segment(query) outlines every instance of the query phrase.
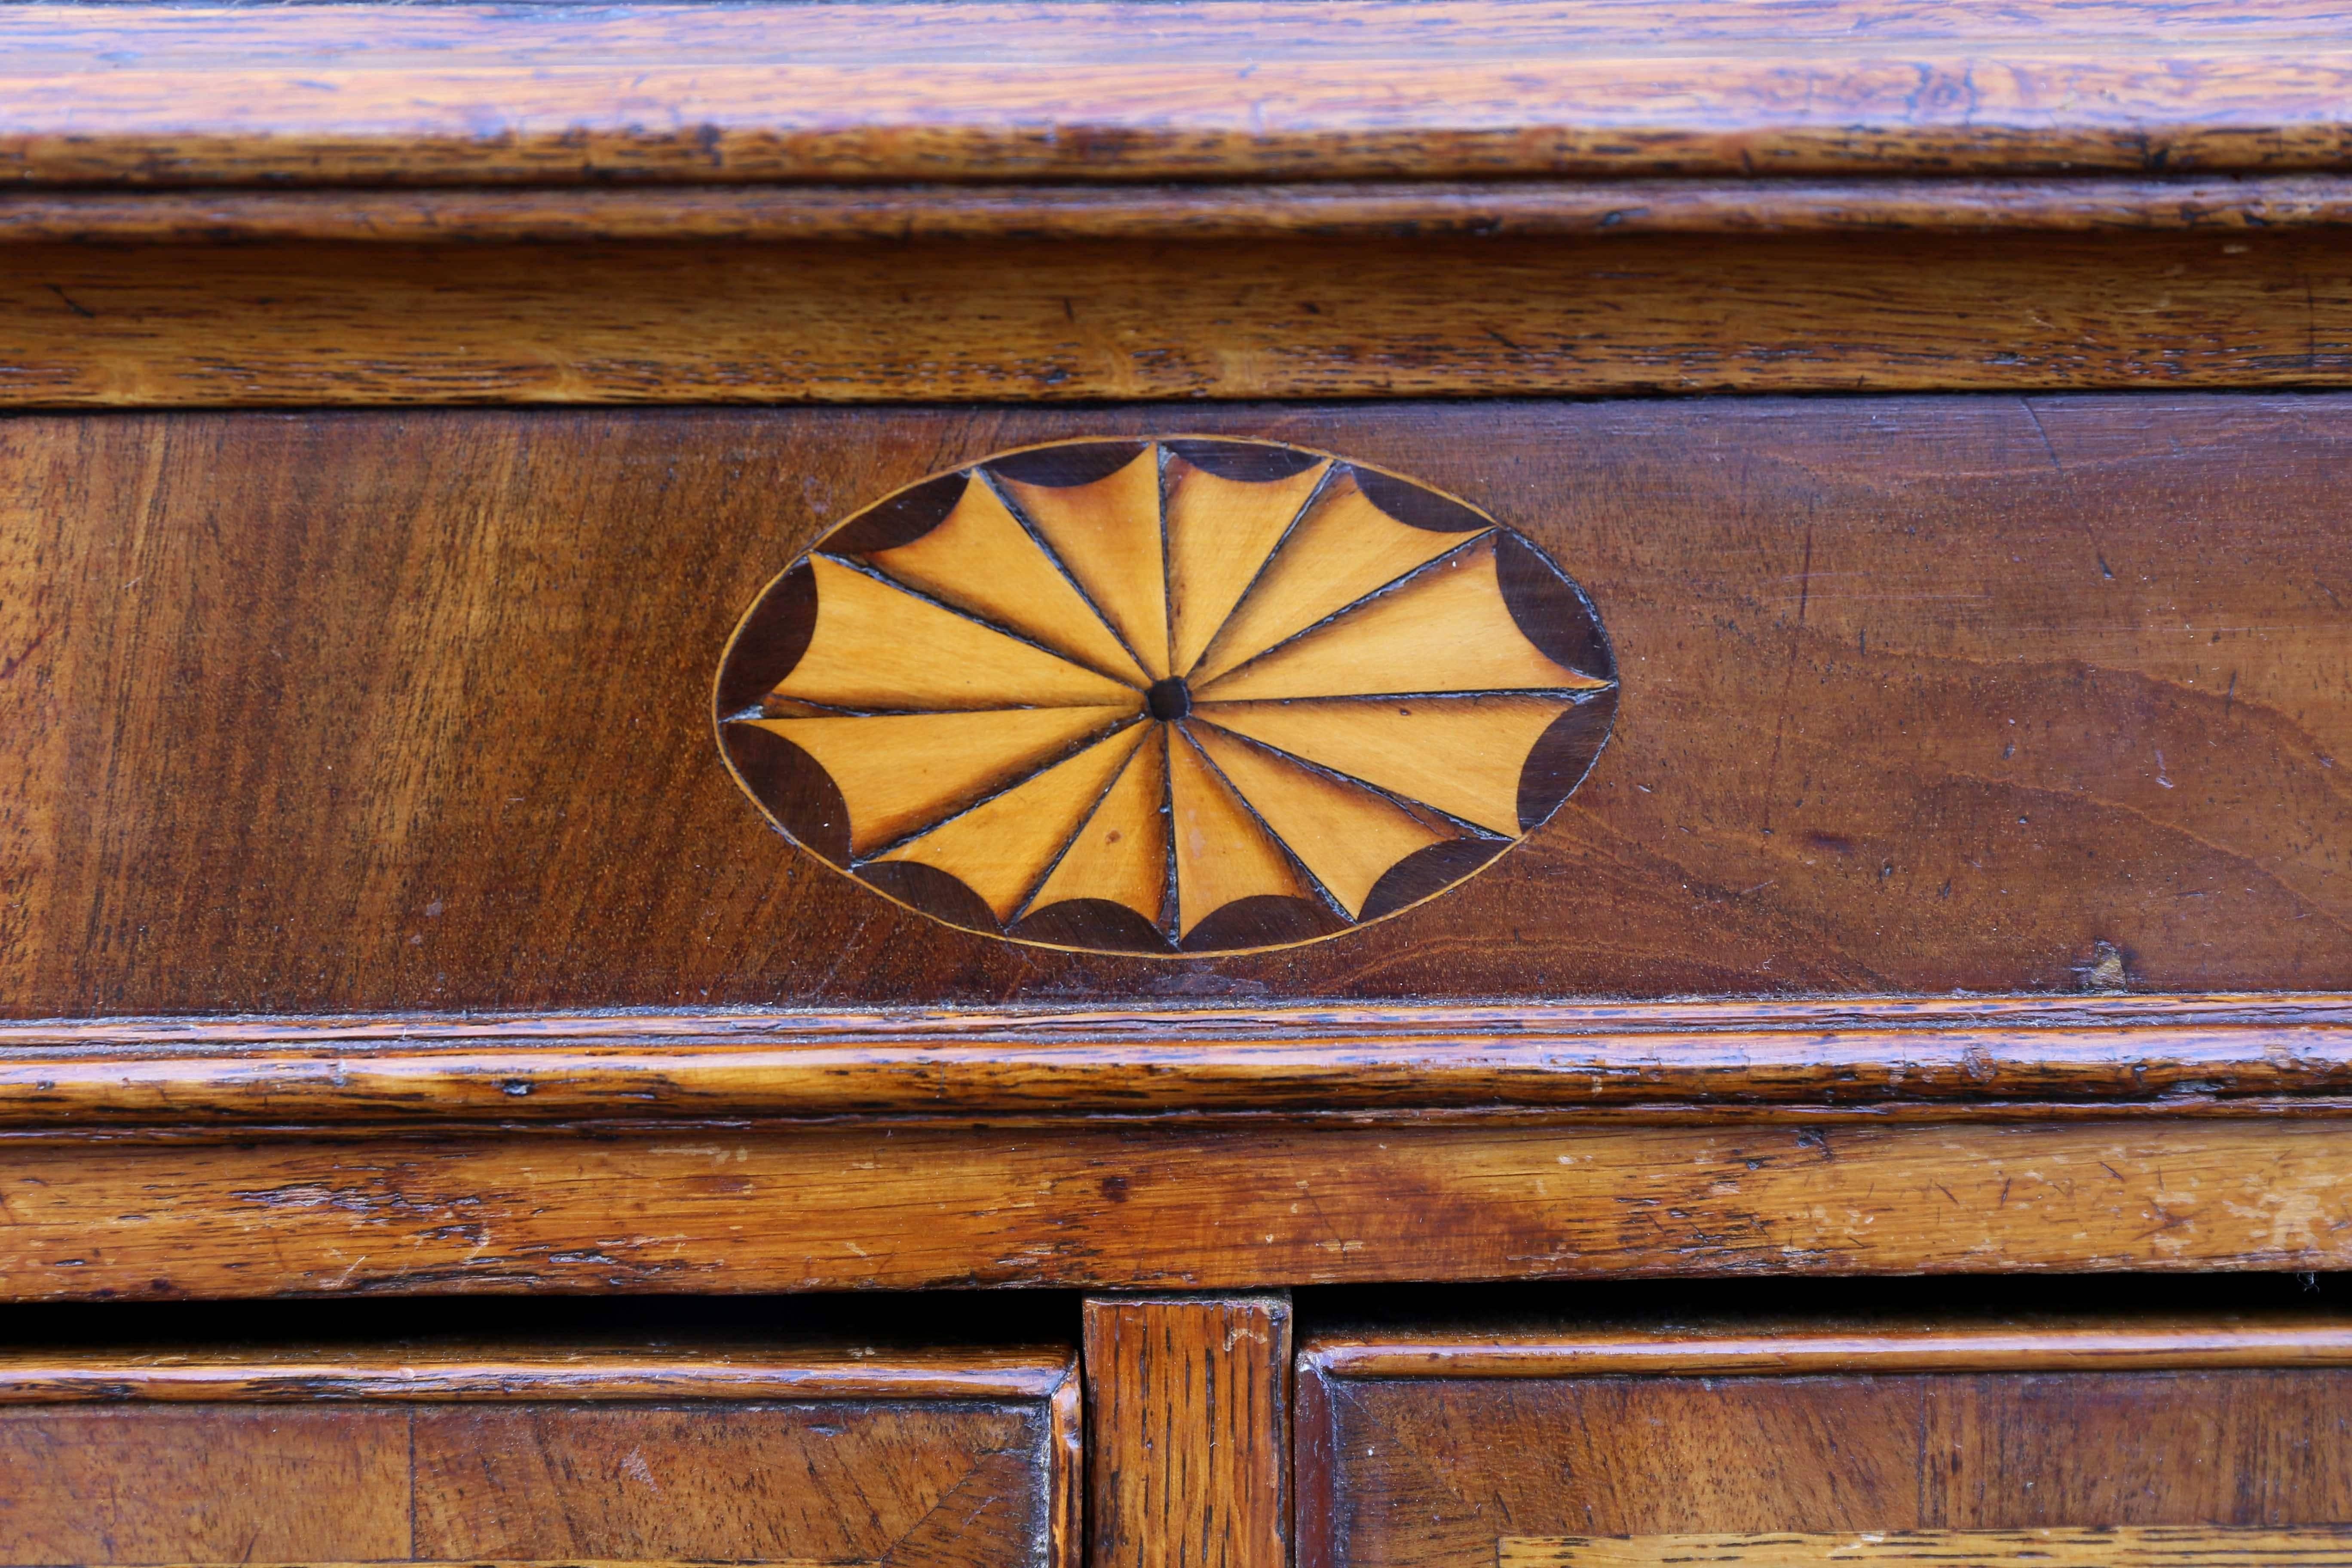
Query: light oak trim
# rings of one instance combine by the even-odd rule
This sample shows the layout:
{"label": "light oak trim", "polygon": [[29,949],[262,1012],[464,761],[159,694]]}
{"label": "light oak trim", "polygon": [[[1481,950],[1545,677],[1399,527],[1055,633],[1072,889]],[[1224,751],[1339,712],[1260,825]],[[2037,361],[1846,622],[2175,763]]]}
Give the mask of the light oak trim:
{"label": "light oak trim", "polygon": [[1223,1289],[1398,1280],[2339,1269],[2352,1264],[2352,1124],[2340,1120],[2154,1120],[2123,1126],[1947,1122],[1837,1127],[1325,1125],[1062,1124],[1050,1133],[991,1117],[951,1123],[477,1132],[178,1142],[78,1133],[11,1144],[0,1167],[0,1300],[241,1298],[320,1293],[746,1292],[993,1286]]}
{"label": "light oak trim", "polygon": [[1217,184],[793,185],[540,189],[33,191],[0,192],[0,244],[522,243],[723,239],[766,243],[964,239],[1255,239],[1285,237],[1745,235],[1918,230],[2051,234],[2256,230],[2352,225],[2352,178],[2324,174],[2239,178],[1994,180],[1476,182],[1400,181]]}
{"label": "light oak trim", "polygon": [[1293,1311],[1286,1291],[1259,1295],[1095,1297],[1082,1306],[1088,1387],[1092,1512],[1087,1562],[1097,1568],[1277,1568],[1289,1560],[1289,1398]]}
{"label": "light oak trim", "polygon": [[2252,1527],[2189,1525],[2002,1531],[1933,1531],[1839,1533],[1694,1534],[1629,1537],[1504,1537],[1498,1542],[1497,1568],[1664,1568],[1667,1565],[1730,1564],[1745,1568],[1832,1568],[1838,1564],[1932,1563],[1937,1568],[2352,1568],[2352,1526]]}
{"label": "light oak trim", "polygon": [[2190,1317],[2090,1325],[1906,1323],[1737,1330],[1603,1330],[1552,1335],[1485,1332],[1318,1336],[1304,1352],[1325,1375],[1343,1379],[1538,1379],[1603,1376],[1763,1376],[2008,1372],[2058,1373],[2352,1367],[2352,1320],[2297,1316],[2268,1319]]}
{"label": "light oak trim", "polygon": [[22,1133],[115,1125],[269,1135],[270,1127],[919,1114],[1399,1113],[1536,1111],[1562,1116],[1883,1121],[1899,1117],[2272,1115],[2299,1105],[2329,1116],[2352,1109],[2352,996],[2316,994],[1612,1004],[1455,1008],[1288,1005],[1252,1009],[919,1010],[837,1014],[747,1012],[0,1021],[0,1127]]}
{"label": "light oak trim", "polygon": [[2289,172],[2344,167],[2352,53],[2320,5],[2273,5],[2238,20],[2218,5],[2019,4],[1975,18],[1965,5],[1836,4],[1801,11],[1475,1],[1165,5],[1142,22],[1098,3],[907,5],[882,30],[856,5],[807,5],[780,26],[772,8],[648,5],[598,17],[452,6],[384,16],[361,5],[269,10],[25,4],[0,13],[0,172],[13,184],[391,184],[799,179],[1204,178],[1717,174]]}
{"label": "light oak trim", "polygon": [[0,405],[86,407],[949,402],[1558,395],[1640,393],[2317,387],[2352,383],[2352,265],[2330,229],[2048,234],[2026,242],[1913,230],[1778,235],[1627,234],[1591,239],[1461,233],[1200,241],[972,239],[950,244],[579,244],[512,250],[467,244],[17,245],[0,289]]}
{"label": "light oak trim", "polygon": [[564,1351],[388,1353],[293,1348],[274,1351],[100,1355],[88,1352],[0,1352],[0,1405],[94,1402],[270,1404],[344,1401],[453,1403],[919,1400],[1031,1401],[1061,1398],[1076,1384],[1076,1360],[1070,1350],[1049,1347],[893,1350],[879,1353],[845,1348],[715,1345]]}

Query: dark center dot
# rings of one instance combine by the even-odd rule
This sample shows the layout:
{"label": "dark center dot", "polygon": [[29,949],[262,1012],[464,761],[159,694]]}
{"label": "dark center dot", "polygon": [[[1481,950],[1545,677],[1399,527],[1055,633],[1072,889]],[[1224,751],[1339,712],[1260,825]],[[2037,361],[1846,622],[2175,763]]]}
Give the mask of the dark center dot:
{"label": "dark center dot", "polygon": [[1158,681],[1148,689],[1145,695],[1148,710],[1153,719],[1163,721],[1171,721],[1182,719],[1189,713],[1192,704],[1191,695],[1185,681],[1180,678],[1171,678]]}

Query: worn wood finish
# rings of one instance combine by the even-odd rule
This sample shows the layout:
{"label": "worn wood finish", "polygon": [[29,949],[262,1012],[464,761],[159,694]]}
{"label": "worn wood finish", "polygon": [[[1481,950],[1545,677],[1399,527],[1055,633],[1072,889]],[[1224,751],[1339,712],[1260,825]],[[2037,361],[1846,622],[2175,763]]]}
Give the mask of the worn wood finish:
{"label": "worn wood finish", "polygon": [[264,1350],[212,1348],[96,1356],[88,1352],[14,1350],[0,1358],[0,1405],[119,1403],[248,1405],[330,1402],[591,1404],[706,1400],[810,1402],[904,1400],[1052,1405],[1075,1390],[1074,1367],[1067,1349],[961,1345],[950,1324],[937,1346],[792,1345],[725,1342],[630,1347],[471,1346],[463,1353],[289,1345]]}
{"label": "worn wood finish", "polygon": [[2258,171],[2342,168],[2348,157],[2345,95],[2352,76],[2338,6],[2276,4],[2241,16],[2218,4],[2017,5],[1979,17],[1963,5],[1823,4],[1727,12],[1696,4],[1276,4],[1170,5],[1140,16],[1115,4],[907,5],[879,42],[870,14],[850,5],[711,8],[673,5],[547,13],[459,5],[392,16],[349,5],[285,17],[241,8],[22,5],[0,18],[2,168],[19,182],[197,184],[861,178],[1319,176],[1679,173]]}
{"label": "worn wood finish", "polygon": [[1658,180],[1460,182],[1418,180],[1145,184],[650,186],[522,188],[0,192],[0,244],[166,243],[179,246],[318,241],[405,244],[619,241],[887,242],[973,238],[1223,240],[1347,235],[1391,242],[1440,235],[1563,236],[1932,230],[1945,233],[2242,232],[2352,223],[2352,179],[2327,174],[2145,179]]}
{"label": "worn wood finish", "polygon": [[[1548,1353],[1526,1332],[1504,1337],[1524,1357],[1497,1378],[1485,1331],[1350,1337],[1332,1362],[1310,1341],[1299,1361],[1300,1560],[1306,1568],[1504,1563],[1520,1568],[1675,1562],[1794,1563],[1868,1561],[2153,1563],[2342,1561],[2341,1521],[2352,1509],[2352,1463],[2339,1437],[2345,1399],[2352,1394],[2343,1322],[2316,1315],[2300,1321],[1851,1325],[1850,1359],[1783,1360],[1836,1338],[1803,1326],[1702,1325],[1651,1331],[1658,1356],[1643,1369],[1627,1352],[1643,1331],[1552,1334]],[[1885,1358],[1864,1343],[1872,1331],[1940,1341],[1939,1359]],[[2155,1355],[2168,1342],[2178,1360],[2103,1362],[2085,1343]],[[2026,1557],[2015,1532],[2054,1531]],[[2109,1530],[2103,1556],[2080,1531]]]}
{"label": "worn wood finish", "polygon": [[753,1014],[104,1020],[0,1023],[0,1125],[12,1129],[142,1126],[194,1136],[268,1126],[691,1120],[898,1114],[1429,1116],[1846,1120],[2336,1114],[2352,1106],[2352,1001],[2330,995],[2190,998],[2104,995],[2072,1000],[1987,999],[1539,1005],[1496,1008],[1363,1006]]}
{"label": "worn wood finish", "polygon": [[1253,1128],[887,1124],[866,1129],[708,1127],[206,1142],[83,1131],[10,1143],[0,1174],[0,1299],[268,1295],[328,1291],[709,1292],[997,1285],[1223,1289],[1397,1279],[1450,1280],[1583,1277],[2344,1268],[2352,1230],[2352,1127],[2343,1121],[2225,1120],[2115,1126],[1909,1124],[1863,1127]]}
{"label": "worn wood finish", "polygon": [[2147,1317],[2098,1321],[2031,1317],[1995,1323],[1900,1320],[1706,1321],[1671,1326],[1486,1330],[1353,1331],[1341,1327],[1317,1333],[1310,1358],[1322,1375],[1353,1380],[1504,1379],[1663,1375],[1716,1377],[2003,1372],[2021,1373],[2208,1371],[2280,1367],[2352,1369],[2352,1321],[2305,1314]]}
{"label": "worn wood finish", "polygon": [[1821,1568],[1838,1563],[1936,1563],[1947,1568],[2236,1568],[2250,1563],[2333,1568],[2352,1566],[2352,1529],[2338,1526],[2285,1529],[2184,1525],[2121,1530],[1927,1531],[1883,1533],[1639,1536],[1627,1538],[1503,1538],[1497,1560],[1502,1568],[1664,1568],[1665,1564],[1727,1563],[1757,1568]]}
{"label": "worn wood finish", "polygon": [[0,405],[241,405],[1306,398],[1642,393],[2341,385],[2352,381],[2352,261],[2331,230],[2261,227],[2223,233],[1642,235],[1591,239],[1469,236],[1168,241],[1009,238],[896,244],[583,244],[515,249],[486,245],[13,246],[0,292]]}
{"label": "worn wood finish", "polygon": [[1085,1305],[1085,1352],[1089,1391],[1090,1563],[1104,1568],[1279,1568],[1289,1561],[1289,1408],[1291,1308],[1285,1295],[1097,1298]]}
{"label": "worn wood finish", "polygon": [[1335,942],[1203,966],[1029,951],[941,930],[812,862],[767,830],[727,777],[708,729],[712,670],[741,610],[826,525],[897,486],[1033,437],[1165,430],[1137,410],[305,415],[25,418],[1,426],[0,576],[26,587],[1,598],[0,1006],[19,1016],[191,1012],[1099,1001],[1205,1003],[1813,991],[2322,989],[2352,985],[2352,817],[2345,521],[2332,481],[2352,443],[2352,402],[2242,397],[1196,409],[1186,424],[1346,452],[1470,500],[1534,541],[1594,596],[1624,680],[1616,731],[1594,774],[1529,842],[1443,899]]}
{"label": "worn wood finish", "polygon": [[961,1366],[951,1352],[818,1352],[803,1363],[775,1346],[652,1353],[613,1348],[577,1353],[280,1352],[252,1356],[12,1355],[0,1360],[0,1563],[176,1563],[247,1562],[709,1561],[950,1563],[1074,1568],[1077,1377],[1068,1352],[979,1352]]}

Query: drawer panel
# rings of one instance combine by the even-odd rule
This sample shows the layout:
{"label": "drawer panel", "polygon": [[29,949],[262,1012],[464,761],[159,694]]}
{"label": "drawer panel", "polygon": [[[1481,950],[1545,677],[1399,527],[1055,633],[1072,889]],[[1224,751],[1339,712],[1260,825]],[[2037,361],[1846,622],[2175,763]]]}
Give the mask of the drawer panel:
{"label": "drawer panel", "polygon": [[[1615,728],[1582,785],[1517,847],[1440,896],[1321,942],[1216,959],[1223,995],[1405,997],[2351,987],[2351,522],[2335,479],[2352,457],[2352,397],[2082,396],[1046,410],[573,411],[20,417],[0,427],[0,771],[11,803],[0,821],[0,1007],[18,1016],[532,1006],[910,1004],[1203,994],[1199,963],[1018,946],[922,917],[780,839],[732,780],[712,733],[713,675],[746,606],[821,533],[903,486],[1024,444],[1082,436],[1232,434],[1331,451],[1470,501],[1544,553],[1588,593],[1615,654]],[[838,658],[846,678],[890,654],[872,646]]]}
{"label": "drawer panel", "polygon": [[986,1352],[870,1358],[771,1352],[652,1361],[616,1354],[456,1362],[326,1359],[12,1361],[0,1368],[0,1563],[139,1564],[267,1562],[697,1561],[858,1563],[913,1561],[996,1568],[1062,1568],[1075,1520],[1076,1388],[1066,1354]]}
{"label": "drawer panel", "polygon": [[2106,1327],[1785,1328],[1763,1331],[1327,1336],[1308,1343],[1299,1361],[1300,1562],[1311,1568],[1604,1568],[1695,1561],[1762,1565],[1890,1561],[2129,1564],[2352,1561],[2352,1330],[2337,1323],[2205,1322]]}

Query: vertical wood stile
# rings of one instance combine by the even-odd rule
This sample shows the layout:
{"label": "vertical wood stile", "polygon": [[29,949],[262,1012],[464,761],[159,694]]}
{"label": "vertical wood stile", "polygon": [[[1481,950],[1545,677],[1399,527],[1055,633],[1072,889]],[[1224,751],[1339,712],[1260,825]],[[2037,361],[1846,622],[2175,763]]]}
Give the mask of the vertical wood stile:
{"label": "vertical wood stile", "polygon": [[1285,1568],[1288,1552],[1288,1373],[1291,1351],[1291,1309],[1286,1294],[1094,1298],[1085,1304],[1084,1352],[1087,1389],[1089,1562],[1093,1568]]}

